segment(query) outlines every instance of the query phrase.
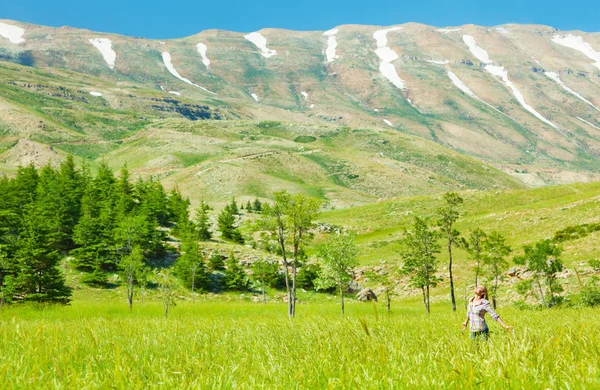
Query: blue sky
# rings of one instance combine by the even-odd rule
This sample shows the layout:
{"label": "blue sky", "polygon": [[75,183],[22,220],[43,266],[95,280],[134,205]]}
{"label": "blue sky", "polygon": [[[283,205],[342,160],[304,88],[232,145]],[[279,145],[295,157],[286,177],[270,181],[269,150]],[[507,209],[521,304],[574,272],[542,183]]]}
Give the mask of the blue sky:
{"label": "blue sky", "polygon": [[357,24],[390,25],[414,21],[441,27],[471,23],[488,26],[506,23],[545,24],[564,30],[581,30],[591,32],[600,32],[600,7],[597,0],[566,1],[494,0],[467,0],[463,1],[427,0],[404,1],[400,0],[359,1],[353,0],[305,0],[301,1],[279,0],[248,1],[232,0],[193,1],[121,0],[0,0],[0,19],[10,19],[51,26],[61,26],[65,25],[97,31],[152,38],[173,38],[191,35],[203,30],[215,28],[243,32],[248,32],[267,27],[273,27],[297,30],[325,30],[341,24]]}

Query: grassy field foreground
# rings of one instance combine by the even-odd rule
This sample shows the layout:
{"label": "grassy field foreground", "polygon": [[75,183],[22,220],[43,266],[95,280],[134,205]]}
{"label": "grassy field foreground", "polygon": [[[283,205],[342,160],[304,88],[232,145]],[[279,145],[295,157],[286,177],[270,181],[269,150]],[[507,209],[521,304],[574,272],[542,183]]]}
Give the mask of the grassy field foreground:
{"label": "grassy field foreground", "polygon": [[435,306],[429,317],[417,305],[399,307],[389,316],[380,309],[377,316],[371,304],[349,304],[345,318],[339,315],[339,306],[332,304],[308,304],[299,306],[296,320],[289,321],[283,304],[224,303],[220,302],[181,303],[166,320],[158,303],[139,304],[131,313],[123,305],[107,302],[76,301],[72,306],[41,309],[30,307],[13,307],[0,309],[0,383],[2,388],[166,388],[229,389],[233,388],[298,389],[350,388],[367,389],[412,388],[480,388],[493,389],[600,388],[600,310],[574,308],[528,311],[506,308],[499,309],[505,321],[515,326],[514,334],[508,334],[494,323],[490,324],[492,336],[490,341],[474,343],[459,329],[465,312],[454,314],[445,306]]}

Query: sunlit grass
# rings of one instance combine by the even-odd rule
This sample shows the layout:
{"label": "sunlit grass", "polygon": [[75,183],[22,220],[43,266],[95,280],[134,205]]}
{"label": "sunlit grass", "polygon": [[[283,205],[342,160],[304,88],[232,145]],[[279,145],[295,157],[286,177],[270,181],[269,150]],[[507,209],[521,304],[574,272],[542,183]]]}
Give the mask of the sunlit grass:
{"label": "sunlit grass", "polygon": [[493,323],[491,341],[474,343],[459,329],[465,313],[452,313],[445,304],[434,306],[432,315],[427,316],[416,302],[397,304],[390,317],[380,307],[376,316],[373,304],[348,304],[346,317],[341,317],[336,304],[301,304],[294,322],[287,318],[285,305],[221,302],[180,303],[165,320],[159,302],[138,303],[130,313],[124,303],[76,301],[71,307],[34,308],[16,306],[0,310],[0,380],[3,388],[222,388],[307,389],[340,388],[379,389],[396,388],[482,388],[491,389],[598,388],[600,384],[600,312],[592,309],[558,309],[534,311],[501,308],[500,313],[509,324],[516,325],[514,334],[507,333]]}

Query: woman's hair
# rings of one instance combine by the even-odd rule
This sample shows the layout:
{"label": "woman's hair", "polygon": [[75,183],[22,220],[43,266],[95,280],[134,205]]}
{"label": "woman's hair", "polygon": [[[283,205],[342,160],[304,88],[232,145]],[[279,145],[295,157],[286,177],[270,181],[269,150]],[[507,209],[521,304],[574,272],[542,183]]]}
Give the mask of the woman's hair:
{"label": "woman's hair", "polygon": [[486,287],[482,285],[478,285],[476,289],[478,290],[482,290],[483,296],[484,299],[488,300],[488,291]]}

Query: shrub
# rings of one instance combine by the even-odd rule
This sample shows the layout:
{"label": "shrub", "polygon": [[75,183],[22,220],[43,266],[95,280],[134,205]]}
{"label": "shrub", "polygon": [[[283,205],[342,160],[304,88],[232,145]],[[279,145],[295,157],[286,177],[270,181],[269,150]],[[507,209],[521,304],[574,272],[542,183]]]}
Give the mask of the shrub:
{"label": "shrub", "polygon": [[294,142],[301,143],[310,143],[316,141],[316,137],[312,136],[299,136],[294,139]]}
{"label": "shrub", "polygon": [[586,306],[593,307],[600,306],[600,278],[596,277],[593,277],[582,290],[581,295],[583,305]]}

